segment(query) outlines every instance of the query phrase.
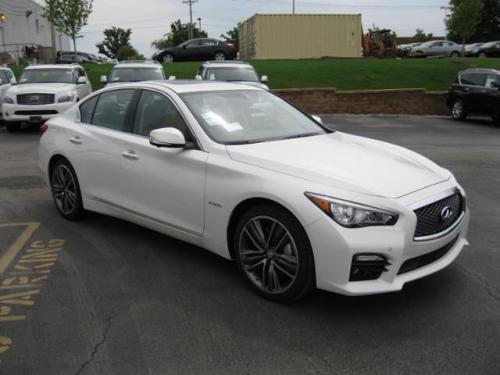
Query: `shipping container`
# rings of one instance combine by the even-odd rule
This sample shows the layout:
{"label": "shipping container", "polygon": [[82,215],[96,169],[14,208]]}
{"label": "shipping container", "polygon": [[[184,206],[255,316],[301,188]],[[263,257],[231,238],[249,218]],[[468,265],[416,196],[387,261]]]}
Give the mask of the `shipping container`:
{"label": "shipping container", "polygon": [[362,56],[362,32],[361,15],[313,14],[257,14],[239,24],[239,38],[240,58],[245,60],[256,59],[295,59],[336,57],[353,58]]}

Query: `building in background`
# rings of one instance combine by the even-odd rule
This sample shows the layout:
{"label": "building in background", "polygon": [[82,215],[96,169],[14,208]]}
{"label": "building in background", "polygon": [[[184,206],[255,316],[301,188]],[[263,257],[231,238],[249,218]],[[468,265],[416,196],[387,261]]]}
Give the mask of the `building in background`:
{"label": "building in background", "polygon": [[54,62],[57,50],[66,50],[70,49],[71,43],[69,37],[58,32],[55,28],[47,19],[42,16],[43,12],[43,7],[34,1],[30,0],[0,0],[0,63],[18,63],[20,59],[25,58],[36,59],[41,62]]}
{"label": "building in background", "polygon": [[334,57],[355,58],[362,56],[362,32],[361,15],[311,14],[256,14],[247,20],[239,24],[239,46],[240,58],[245,60],[256,59],[296,59]]}

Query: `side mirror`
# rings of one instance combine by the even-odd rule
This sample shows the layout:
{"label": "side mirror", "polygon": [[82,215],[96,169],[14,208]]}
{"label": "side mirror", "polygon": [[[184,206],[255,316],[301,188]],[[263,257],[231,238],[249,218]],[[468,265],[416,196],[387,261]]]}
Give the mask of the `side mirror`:
{"label": "side mirror", "polygon": [[261,83],[267,84],[269,81],[269,79],[267,75],[263,75],[261,78]]}
{"label": "side mirror", "polygon": [[14,77],[10,79],[10,83],[13,85],[17,84],[17,82],[15,78]]}
{"label": "side mirror", "polygon": [[311,117],[317,122],[322,125],[324,125],[323,122],[322,118],[316,115],[312,115]]}
{"label": "side mirror", "polygon": [[108,81],[106,76],[104,75],[103,74],[100,78],[100,82],[103,83],[107,83],[107,81]]}
{"label": "side mirror", "polygon": [[172,75],[171,74],[168,78],[169,81],[175,81],[176,80],[176,76]]}
{"label": "side mirror", "polygon": [[162,128],[151,131],[149,139],[151,145],[158,147],[173,148],[181,148],[185,147],[186,143],[185,137],[181,131],[176,128],[170,127],[165,127],[167,128]]}
{"label": "side mirror", "polygon": [[78,77],[77,84],[86,84],[87,82],[87,78],[85,77]]}
{"label": "side mirror", "polygon": [[202,80],[202,76],[200,75],[196,75],[195,78],[195,80]]}

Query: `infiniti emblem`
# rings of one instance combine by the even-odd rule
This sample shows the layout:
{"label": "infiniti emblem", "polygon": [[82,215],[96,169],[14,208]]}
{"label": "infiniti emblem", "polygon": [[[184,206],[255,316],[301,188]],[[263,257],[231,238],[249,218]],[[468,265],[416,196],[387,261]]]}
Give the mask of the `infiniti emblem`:
{"label": "infiniti emblem", "polygon": [[441,219],[443,222],[447,221],[453,217],[454,212],[452,208],[448,206],[445,206],[442,210],[440,216],[441,214]]}
{"label": "infiniti emblem", "polygon": [[40,99],[40,97],[36,95],[32,95],[31,98],[32,101],[39,101]]}

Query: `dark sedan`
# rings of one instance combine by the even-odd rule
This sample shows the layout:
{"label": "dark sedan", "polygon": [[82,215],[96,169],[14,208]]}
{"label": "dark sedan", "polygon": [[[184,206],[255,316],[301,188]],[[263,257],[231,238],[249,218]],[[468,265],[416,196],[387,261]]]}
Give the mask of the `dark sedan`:
{"label": "dark sedan", "polygon": [[152,58],[157,61],[167,63],[175,61],[194,61],[215,60],[219,61],[236,59],[237,54],[237,50],[235,46],[215,39],[205,38],[201,38],[199,39],[193,39],[185,42],[176,47],[172,47],[156,52]]}
{"label": "dark sedan", "polygon": [[452,118],[456,120],[464,120],[470,114],[475,114],[491,116],[496,122],[500,121],[500,71],[491,69],[469,69],[458,74],[458,76],[454,84],[450,87],[448,99],[448,105],[450,109]]}
{"label": "dark sedan", "polygon": [[468,55],[474,57],[500,57],[500,41],[496,41],[494,42],[486,43],[481,45],[477,48],[472,50]]}

